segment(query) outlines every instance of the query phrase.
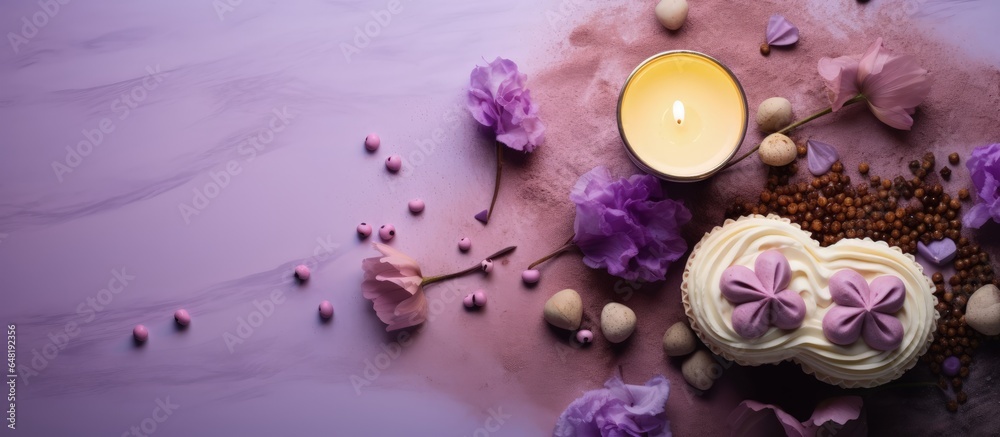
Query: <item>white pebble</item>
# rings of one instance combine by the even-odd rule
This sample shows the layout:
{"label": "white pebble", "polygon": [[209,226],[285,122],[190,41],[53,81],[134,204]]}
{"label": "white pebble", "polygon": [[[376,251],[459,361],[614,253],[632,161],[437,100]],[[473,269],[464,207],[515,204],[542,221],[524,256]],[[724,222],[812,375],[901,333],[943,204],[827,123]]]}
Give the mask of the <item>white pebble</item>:
{"label": "white pebble", "polygon": [[757,124],[761,131],[766,132],[775,132],[789,126],[792,122],[793,117],[791,104],[787,99],[780,97],[773,97],[763,101],[759,106],[756,118]]}
{"label": "white pebble", "polygon": [[667,29],[676,31],[681,28],[686,20],[688,14],[689,8],[688,4],[686,0],[661,0],[655,8],[655,14],[660,23]]}
{"label": "white pebble", "polygon": [[621,343],[628,339],[635,329],[637,320],[634,311],[622,304],[613,302],[608,304],[603,308],[600,321],[602,333],[607,340],[612,343]]}
{"label": "white pebble", "polygon": [[966,304],[966,311],[965,318],[968,325],[980,333],[991,336],[1000,334],[1000,290],[995,285],[989,284],[976,290]]}
{"label": "white pebble", "polygon": [[794,142],[788,137],[782,134],[774,133],[764,139],[758,151],[761,161],[770,166],[783,166],[792,163],[797,158],[797,148]]}
{"label": "white pebble", "polygon": [[565,289],[551,296],[544,305],[543,311],[544,319],[549,323],[558,328],[569,330],[576,330],[581,326],[583,312],[582,299],[577,291],[570,289]]}
{"label": "white pebble", "polygon": [[667,329],[663,337],[663,347],[666,355],[673,357],[686,355],[691,353],[695,350],[697,343],[693,332],[686,322],[677,322]]}
{"label": "white pebble", "polygon": [[696,388],[703,391],[710,389],[713,385],[715,380],[721,376],[721,366],[717,367],[716,363],[711,354],[704,350],[700,350],[696,352],[683,363],[681,368],[683,377],[687,383]]}

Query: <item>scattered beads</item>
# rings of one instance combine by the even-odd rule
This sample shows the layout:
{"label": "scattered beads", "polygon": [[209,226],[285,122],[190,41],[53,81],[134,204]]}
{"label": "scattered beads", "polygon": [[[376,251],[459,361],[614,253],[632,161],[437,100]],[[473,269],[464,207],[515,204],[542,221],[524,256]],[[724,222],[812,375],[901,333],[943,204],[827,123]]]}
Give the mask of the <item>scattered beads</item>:
{"label": "scattered beads", "polygon": [[530,269],[522,271],[522,279],[524,283],[529,284],[533,284],[537,283],[540,279],[540,272],[534,269]]}
{"label": "scattered beads", "polygon": [[363,222],[357,226],[357,232],[360,238],[364,239],[370,236],[372,232],[372,227],[368,224]]}
{"label": "scattered beads", "polygon": [[941,366],[942,373],[943,373],[947,376],[952,377],[957,376],[959,372],[961,367],[961,363],[959,358],[954,356],[950,356],[945,359]]}
{"label": "scattered beads", "polygon": [[467,237],[463,237],[463,238],[459,240],[458,245],[459,250],[463,252],[466,252],[471,249],[471,240]]}
{"label": "scattered beads", "polygon": [[870,167],[868,163],[862,162],[861,164],[860,162],[858,169],[860,174],[864,175],[868,174],[870,170]]}
{"label": "scattered beads", "polygon": [[305,282],[310,278],[311,273],[309,267],[305,265],[299,265],[295,267],[294,272],[295,277],[300,281]]}
{"label": "scattered beads", "polygon": [[379,235],[380,239],[384,241],[388,241],[393,239],[396,233],[395,228],[392,224],[387,224],[381,226],[379,230]]}
{"label": "scattered beads", "polygon": [[408,201],[408,207],[411,213],[418,214],[422,212],[425,208],[425,204],[423,200],[418,198]]}
{"label": "scattered beads", "polygon": [[580,343],[585,345],[590,343],[593,341],[594,335],[592,331],[584,329],[584,330],[577,331],[576,336],[576,340]]}
{"label": "scattered beads", "polygon": [[386,161],[386,167],[389,171],[393,172],[397,172],[401,169],[402,165],[402,158],[398,155],[395,154],[388,157]]}
{"label": "scattered beads", "polygon": [[770,54],[771,50],[769,45],[766,42],[761,44],[760,48],[760,52],[763,56],[767,56]]}
{"label": "scattered beads", "polygon": [[325,320],[331,319],[333,315],[333,306],[329,301],[325,300],[320,303],[318,308],[320,317]]}
{"label": "scattered beads", "polygon": [[136,342],[143,343],[147,341],[149,334],[148,329],[144,325],[140,324],[134,327],[133,332],[133,337]]}
{"label": "scattered beads", "polygon": [[949,163],[952,165],[958,165],[960,161],[960,155],[957,153],[952,152],[948,157]]}
{"label": "scattered beads", "polygon": [[485,292],[482,290],[477,290],[476,292],[468,294],[463,300],[463,305],[467,308],[482,307],[486,305],[487,299]]}
{"label": "scattered beads", "polygon": [[174,314],[174,319],[176,323],[180,326],[185,327],[189,325],[191,321],[191,318],[187,310],[183,309],[178,309]]}
{"label": "scattered beads", "polygon": [[492,259],[487,259],[482,261],[480,266],[483,272],[489,273],[492,272],[494,267],[494,263]]}
{"label": "scattered beads", "polygon": [[365,139],[364,145],[366,149],[370,152],[374,152],[379,148],[380,144],[380,137],[375,133],[370,133]]}

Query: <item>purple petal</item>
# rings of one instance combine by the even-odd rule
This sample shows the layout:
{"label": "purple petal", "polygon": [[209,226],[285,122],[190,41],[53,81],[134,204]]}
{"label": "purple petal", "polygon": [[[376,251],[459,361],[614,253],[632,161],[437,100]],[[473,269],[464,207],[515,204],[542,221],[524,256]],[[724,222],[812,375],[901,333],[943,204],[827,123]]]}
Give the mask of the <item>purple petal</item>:
{"label": "purple petal", "polygon": [[[837,437],[867,436],[867,425],[862,417],[862,398],[858,396],[843,396],[824,400],[818,404],[809,420],[803,423],[806,427],[817,431],[821,428],[835,431]],[[825,434],[816,432],[817,437]]]}
{"label": "purple petal", "polygon": [[866,280],[857,272],[850,269],[841,270],[832,275],[829,281],[829,285],[830,293],[834,302],[838,305],[866,309],[869,301],[870,288]]}
{"label": "purple petal", "polygon": [[538,105],[531,99],[530,92],[526,87],[526,75],[519,72],[516,64],[512,61],[498,57],[486,66],[477,66],[470,75],[470,87],[467,97],[467,106],[474,119],[484,126],[490,128],[498,141],[513,149],[530,153],[544,140],[544,126],[538,118]]}
{"label": "purple petal", "polygon": [[802,437],[809,435],[801,423],[792,416],[776,406],[745,399],[729,415],[728,420],[734,436],[749,437],[772,437],[778,435],[783,435],[793,437]]}
{"label": "purple petal", "polygon": [[732,322],[734,331],[742,337],[749,339],[754,339],[762,336],[769,330],[771,299],[769,298],[737,305],[734,310],[732,316]]}
{"label": "purple petal", "polygon": [[940,266],[948,264],[955,258],[957,249],[955,242],[949,238],[935,241],[925,245],[923,242],[918,242],[918,252],[926,259]]}
{"label": "purple petal", "polygon": [[893,314],[899,311],[903,307],[905,300],[905,286],[900,278],[893,276],[880,276],[872,281],[870,285],[871,295],[870,302],[871,310],[889,314]]}
{"label": "purple petal", "polygon": [[646,435],[660,437],[670,437],[669,424],[663,414],[669,393],[669,381],[661,375],[656,375],[642,386],[625,384],[616,376],[607,381],[604,388],[589,391],[571,403],[558,419],[552,435],[559,437],[580,436],[631,436]]}
{"label": "purple petal", "polygon": [[860,336],[865,322],[865,318],[868,313],[862,308],[842,306],[833,306],[825,315],[823,321],[823,330],[824,334],[829,341],[835,344],[842,345],[849,345],[855,342]]}
{"label": "purple petal", "polygon": [[806,306],[803,298],[796,292],[789,290],[785,290],[776,294],[774,299],[771,302],[771,310],[772,322],[776,327],[787,330],[796,329],[803,323],[806,313]]}
{"label": "purple petal", "polygon": [[769,294],[765,292],[760,280],[755,273],[745,266],[736,265],[728,268],[723,272],[720,284],[722,294],[727,300],[735,305],[750,302],[757,301],[769,297]]}
{"label": "purple petal", "polygon": [[963,221],[966,227],[978,228],[991,219],[995,221],[1000,221],[1000,142],[975,148],[966,163],[970,172],[971,178],[976,189],[977,198],[976,203],[964,216]]}
{"label": "purple petal", "polygon": [[769,45],[776,46],[785,46],[795,44],[799,39],[799,29],[781,15],[775,14],[770,17],[767,27],[766,34],[766,40]]}
{"label": "purple petal", "polygon": [[769,250],[760,254],[755,261],[755,272],[765,290],[773,294],[787,287],[791,279],[791,270],[788,261],[782,253],[776,250]]}
{"label": "purple petal", "polygon": [[483,223],[483,224],[487,224],[488,210],[489,209],[485,209],[475,215],[475,219]]}
{"label": "purple petal", "polygon": [[811,173],[816,176],[822,175],[828,172],[836,161],[840,159],[839,155],[835,147],[826,143],[812,140],[808,140],[807,145],[808,151],[807,155],[808,161],[808,166]]}
{"label": "purple petal", "polygon": [[903,328],[902,324],[897,317],[891,315],[878,312],[868,312],[865,318],[862,335],[866,343],[874,349],[882,351],[887,351],[895,349],[900,345],[903,339]]}

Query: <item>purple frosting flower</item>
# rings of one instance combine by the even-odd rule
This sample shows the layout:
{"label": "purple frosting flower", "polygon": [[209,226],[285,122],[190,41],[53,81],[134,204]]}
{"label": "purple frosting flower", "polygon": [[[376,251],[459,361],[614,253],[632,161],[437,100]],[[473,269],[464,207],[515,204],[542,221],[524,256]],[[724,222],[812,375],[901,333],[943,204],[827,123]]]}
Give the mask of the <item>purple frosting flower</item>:
{"label": "purple frosting flower", "polygon": [[963,223],[966,227],[979,228],[992,218],[996,222],[1000,222],[1000,143],[995,143],[986,146],[982,146],[975,149],[966,164],[969,170],[978,195],[978,200],[971,210],[966,213],[963,219]]}
{"label": "purple frosting flower", "polygon": [[471,73],[467,105],[473,117],[481,124],[492,129],[498,141],[513,149],[530,153],[543,141],[545,129],[538,116],[538,106],[531,100],[530,91],[525,87],[526,75],[519,73],[517,65],[512,61],[498,57],[486,66],[477,66]]}
{"label": "purple frosting flower", "polygon": [[599,166],[580,177],[570,194],[570,199],[576,204],[575,233],[574,242],[584,254],[584,263],[591,268],[606,268],[610,274],[629,280],[655,281],[664,279],[667,269],[672,262],[677,260],[687,251],[687,244],[680,234],[680,227],[691,219],[691,214],[682,202],[663,198],[659,181],[650,175],[634,175],[628,178],[614,179],[606,168]]}
{"label": "purple frosting flower", "polygon": [[743,338],[754,339],[763,336],[772,325],[784,330],[797,329],[803,322],[807,309],[804,300],[796,291],[788,289],[792,276],[791,267],[786,257],[778,250],[768,250],[757,256],[753,270],[741,265],[730,266],[723,272],[720,285],[723,297],[735,306],[732,316],[733,329]]}
{"label": "purple frosting flower", "polygon": [[611,437],[639,436],[662,437],[670,437],[669,423],[663,414],[669,393],[669,382],[663,375],[656,375],[642,386],[625,384],[617,375],[605,382],[605,388],[588,391],[569,405],[557,421],[553,434],[556,437]]}
{"label": "purple frosting flower", "polygon": [[876,278],[869,284],[862,275],[854,270],[848,269],[839,271],[830,277],[829,284],[830,294],[835,304],[824,317],[822,324],[824,334],[832,343],[840,345],[849,345],[861,338],[872,348],[882,351],[895,350],[902,343],[904,332],[903,326],[896,315],[904,306],[906,289],[901,279],[894,276],[881,276]]}

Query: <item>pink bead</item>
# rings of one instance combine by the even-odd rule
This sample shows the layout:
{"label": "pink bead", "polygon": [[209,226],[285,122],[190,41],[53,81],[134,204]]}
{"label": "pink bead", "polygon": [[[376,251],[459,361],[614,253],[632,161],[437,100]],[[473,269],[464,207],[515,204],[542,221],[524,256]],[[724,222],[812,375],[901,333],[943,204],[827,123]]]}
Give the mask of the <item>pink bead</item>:
{"label": "pink bead", "polygon": [[333,306],[329,301],[325,300],[319,304],[319,314],[324,320],[328,320],[332,318],[333,314]]}
{"label": "pink bead", "polygon": [[458,248],[463,252],[470,250],[471,246],[471,240],[467,237],[463,237],[465,238],[460,239],[458,243]]}
{"label": "pink bead", "polygon": [[537,270],[531,269],[529,270],[524,270],[522,273],[522,279],[524,283],[529,284],[533,284],[537,283],[540,279],[540,272]]}
{"label": "pink bead", "polygon": [[357,230],[358,234],[362,239],[366,238],[370,236],[372,232],[372,227],[368,224],[363,222],[357,226]]}
{"label": "pink bead", "polygon": [[482,271],[488,273],[492,272],[494,267],[494,263],[492,259],[486,259],[481,262],[481,267]]}
{"label": "pink bead", "polygon": [[467,308],[471,308],[475,307],[474,296],[473,294],[469,294],[463,298],[463,305]]}
{"label": "pink bead", "polygon": [[174,314],[174,318],[177,324],[185,327],[189,325],[191,321],[191,318],[187,310],[183,309],[178,309]]}
{"label": "pink bead", "polygon": [[133,332],[133,336],[136,341],[141,343],[147,341],[149,334],[148,329],[144,325],[140,324],[134,327]]}
{"label": "pink bead", "polygon": [[380,137],[375,133],[371,133],[366,137],[365,142],[365,147],[368,151],[373,152],[379,148],[380,144]]}
{"label": "pink bead", "polygon": [[310,277],[311,273],[309,267],[305,265],[297,265],[294,270],[295,276],[298,280],[303,281],[307,281]]}
{"label": "pink bead", "polygon": [[387,224],[381,226],[379,230],[379,237],[384,241],[388,241],[394,238],[396,233],[395,228],[392,224]]}
{"label": "pink bead", "polygon": [[388,157],[386,161],[386,167],[389,171],[393,172],[397,172],[401,169],[402,165],[402,158],[398,155],[395,154]]}
{"label": "pink bead", "polygon": [[478,290],[473,293],[473,302],[475,306],[480,307],[485,306],[487,301],[487,297],[486,293],[482,290]]}
{"label": "pink bead", "polygon": [[408,207],[411,213],[415,214],[419,214],[425,209],[425,205],[424,201],[418,198],[419,199],[413,199],[408,202]]}
{"label": "pink bead", "polygon": [[577,332],[576,335],[576,339],[579,343],[584,344],[588,344],[592,342],[594,337],[592,331],[584,329]]}

